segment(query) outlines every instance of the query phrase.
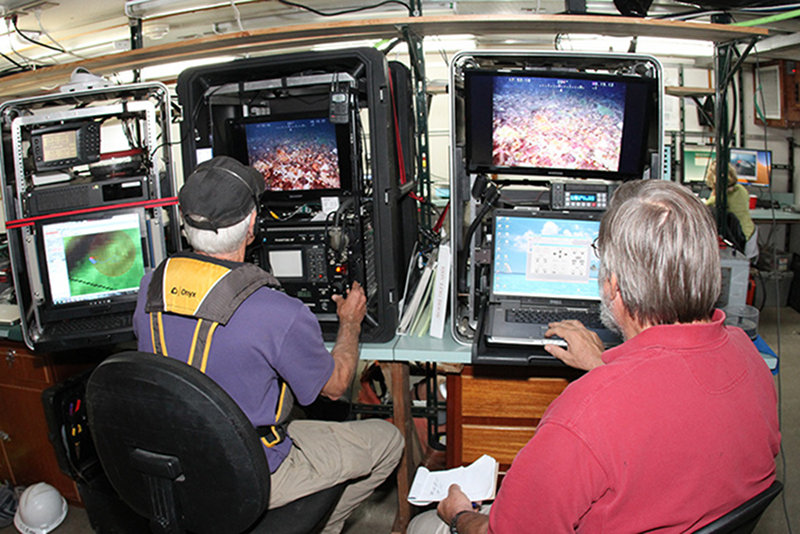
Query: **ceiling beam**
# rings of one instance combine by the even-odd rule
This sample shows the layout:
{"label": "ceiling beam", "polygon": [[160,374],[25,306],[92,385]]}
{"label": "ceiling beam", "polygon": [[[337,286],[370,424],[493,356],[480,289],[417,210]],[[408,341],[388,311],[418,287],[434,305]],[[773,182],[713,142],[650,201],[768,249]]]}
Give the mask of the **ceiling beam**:
{"label": "ceiling beam", "polygon": [[616,36],[648,36],[724,42],[740,39],[765,37],[768,33],[766,29],[737,27],[728,25],[609,16],[531,15],[448,15],[425,17],[392,17],[296,25],[226,34],[174,42],[47,67],[12,75],[0,79],[0,98],[20,97],[43,92],[45,87],[52,87],[68,83],[71,71],[80,66],[98,75],[107,75],[115,72],[195,59],[311,46],[323,42],[402,37],[403,28],[408,28],[421,35],[442,35],[463,34],[486,35],[499,33],[534,34],[583,33]]}

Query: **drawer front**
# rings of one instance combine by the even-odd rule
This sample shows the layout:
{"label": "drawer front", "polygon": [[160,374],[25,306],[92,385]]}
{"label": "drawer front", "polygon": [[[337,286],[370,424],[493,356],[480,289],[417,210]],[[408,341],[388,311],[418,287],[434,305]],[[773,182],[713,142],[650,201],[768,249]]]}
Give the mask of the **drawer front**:
{"label": "drawer front", "polygon": [[536,428],[531,426],[514,427],[464,424],[462,438],[462,456],[461,460],[463,464],[468,464],[479,458],[482,454],[487,454],[493,457],[503,466],[510,465],[518,452],[534,435]]}
{"label": "drawer front", "polygon": [[32,353],[24,348],[13,346],[0,345],[0,383],[8,385],[39,387],[48,387],[53,381],[46,357]]}
{"label": "drawer front", "polygon": [[568,381],[560,378],[534,378],[523,380],[476,378],[469,376],[462,376],[462,417],[495,417],[525,419],[540,419],[549,404],[566,388]]}

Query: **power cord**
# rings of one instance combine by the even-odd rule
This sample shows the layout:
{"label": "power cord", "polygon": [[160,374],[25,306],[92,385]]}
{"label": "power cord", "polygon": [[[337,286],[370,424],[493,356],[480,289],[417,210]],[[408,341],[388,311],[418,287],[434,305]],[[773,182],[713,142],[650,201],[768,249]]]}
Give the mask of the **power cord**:
{"label": "power cord", "polygon": [[389,4],[399,4],[406,8],[411,15],[412,10],[410,5],[399,0],[385,0],[376,4],[332,12],[323,12],[309,6],[298,3],[288,0],[277,0],[282,4],[306,10],[317,15],[329,17],[358,12],[376,8]]}
{"label": "power cord", "polygon": [[[766,119],[764,112],[765,102],[760,76],[760,59],[756,45],[754,51],[756,62],[755,68],[756,84],[754,95],[754,103],[757,114],[763,128],[764,148],[766,152],[768,146],[767,137],[768,133]],[[786,495],[788,486],[787,479],[786,457],[782,439],[779,447],[782,467],[781,471],[785,489],[781,494],[781,499],[784,517],[787,527],[788,533],[792,534],[792,528],[786,502]],[[779,363],[781,355],[781,318],[779,301],[780,293],[780,278],[776,276],[775,280],[776,337],[777,341],[776,352]],[[770,207],[772,216],[769,241],[773,241],[777,224],[775,213],[772,178],[770,165],[768,181],[768,188],[770,200]],[[779,369],[777,382],[778,414],[779,428],[783,428],[782,392],[783,374]],[[773,256],[772,261],[773,272],[777,271],[777,256],[775,252],[775,244],[772,243]],[[766,284],[764,293],[766,298]],[[758,101],[760,99],[760,107]]]}

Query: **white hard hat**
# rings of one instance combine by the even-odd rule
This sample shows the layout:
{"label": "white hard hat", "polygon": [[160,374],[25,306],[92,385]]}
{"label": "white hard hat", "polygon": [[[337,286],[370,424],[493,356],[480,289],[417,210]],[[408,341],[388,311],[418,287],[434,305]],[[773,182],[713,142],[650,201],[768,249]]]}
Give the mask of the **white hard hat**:
{"label": "white hard hat", "polygon": [[24,534],[46,534],[56,528],[64,519],[67,513],[67,503],[55,487],[41,481],[25,489],[20,498],[14,518],[14,524],[18,531]]}

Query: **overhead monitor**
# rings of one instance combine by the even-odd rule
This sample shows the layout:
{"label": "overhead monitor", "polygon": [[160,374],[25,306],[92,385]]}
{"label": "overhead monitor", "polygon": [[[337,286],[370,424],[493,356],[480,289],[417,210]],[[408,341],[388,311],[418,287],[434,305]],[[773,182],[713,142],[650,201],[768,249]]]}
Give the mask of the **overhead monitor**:
{"label": "overhead monitor", "polygon": [[261,172],[265,181],[265,193],[274,197],[300,198],[335,194],[351,187],[350,140],[349,124],[331,124],[326,112],[274,116],[257,116],[230,120],[229,125],[234,146],[232,151],[237,158]]}
{"label": "overhead monitor", "polygon": [[634,76],[547,72],[506,72],[473,70],[465,72],[467,165],[470,172],[512,173],[532,175],[598,178],[616,180],[641,178],[646,162],[648,123],[653,103],[654,83],[651,79]]}
{"label": "overhead monitor", "polygon": [[102,310],[112,310],[122,304],[130,304],[135,302],[141,278],[150,267],[143,210],[120,211],[115,210],[89,214],[75,215],[36,223],[46,301],[43,313],[55,319],[98,313]]}

